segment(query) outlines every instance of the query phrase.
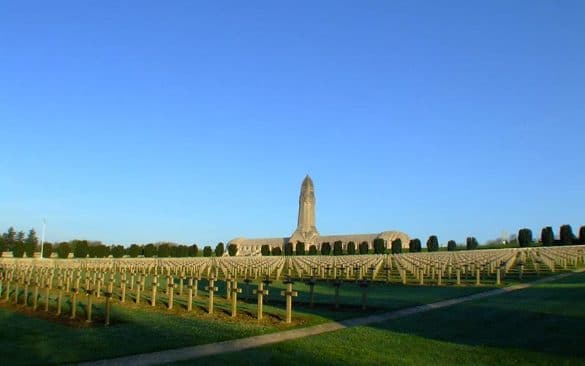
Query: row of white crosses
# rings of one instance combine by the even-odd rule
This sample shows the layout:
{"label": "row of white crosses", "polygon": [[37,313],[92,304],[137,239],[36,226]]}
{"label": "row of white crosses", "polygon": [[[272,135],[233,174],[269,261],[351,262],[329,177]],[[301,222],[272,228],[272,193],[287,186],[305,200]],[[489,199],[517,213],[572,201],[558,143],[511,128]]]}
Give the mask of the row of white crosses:
{"label": "row of white crosses", "polygon": [[583,261],[585,247],[576,246],[572,247],[548,247],[492,250],[448,252],[420,253],[389,255],[366,255],[329,257],[311,256],[293,257],[288,259],[287,266],[290,275],[300,278],[311,276],[317,279],[351,280],[361,280],[366,279],[386,282],[399,281],[403,284],[436,285],[445,285],[449,283],[461,285],[463,280],[472,281],[476,285],[484,284],[484,280],[495,281],[495,285],[501,285],[504,277],[513,273],[520,279],[528,272],[539,275],[544,271],[552,272],[573,268]]}
{"label": "row of white crosses", "polygon": [[172,310],[176,300],[175,295],[187,301],[187,311],[192,311],[193,299],[199,297],[199,283],[203,277],[207,280],[207,313],[213,313],[217,281],[225,281],[225,299],[231,304],[231,316],[237,316],[237,297],[242,291],[237,282],[243,281],[248,299],[250,282],[258,282],[258,287],[254,292],[258,299],[258,319],[262,319],[264,298],[272,279],[285,282],[287,289],[280,294],[285,297],[287,322],[291,321],[292,297],[299,295],[292,288],[293,278],[304,280],[310,288],[311,301],[313,305],[313,288],[317,280],[331,280],[335,289],[335,307],[339,307],[339,287],[344,281],[355,280],[362,290],[362,306],[365,310],[368,281],[399,281],[405,284],[444,285],[448,282],[460,285],[464,278],[478,286],[494,279],[497,285],[501,285],[503,277],[513,275],[521,279],[524,275],[573,269],[585,260],[585,246],[573,246],[450,252],[420,253],[389,255],[314,256],[277,257],[240,257],[155,259],[149,258],[123,259],[41,260],[35,259],[0,259],[0,299],[31,307],[36,311],[40,300],[44,301],[45,311],[49,311],[50,295],[55,295],[57,315],[62,315],[62,304],[66,295],[71,301],[71,317],[75,319],[79,293],[86,296],[86,311],[87,321],[92,321],[92,308],[94,301],[105,297],[106,325],[109,321],[111,303],[116,300],[121,304],[128,303],[127,298],[130,293],[130,303],[140,305],[142,297],[149,298],[150,305],[155,306],[164,301],[157,301],[159,290],[165,294],[167,309]]}
{"label": "row of white crosses", "polygon": [[[231,301],[231,317],[237,316],[237,295],[243,290],[238,287],[238,275],[249,273],[254,274],[259,278],[260,273],[241,266],[242,258],[232,261],[213,261],[205,260],[183,261],[169,260],[154,264],[138,260],[107,262],[98,260],[42,262],[42,266],[32,266],[26,262],[16,261],[1,264],[0,277],[0,296],[5,295],[7,301],[12,291],[15,303],[19,304],[20,299],[24,293],[23,305],[28,305],[30,278],[41,277],[41,281],[32,282],[34,287],[40,283],[46,283],[45,311],[49,311],[49,294],[56,281],[58,290],[57,305],[57,315],[61,315],[61,305],[64,294],[68,294],[71,299],[71,317],[76,318],[77,296],[82,286],[87,296],[87,321],[92,321],[92,307],[95,300],[104,295],[106,307],[106,324],[109,324],[110,307],[115,293],[120,304],[127,303],[128,292],[134,295],[132,303],[139,304],[146,291],[150,289],[150,306],[156,306],[158,288],[162,286],[165,291],[168,309],[172,311],[176,293],[181,297],[185,287],[187,291],[187,312],[192,310],[193,298],[198,296],[199,282],[204,274],[207,278],[208,303],[207,308],[208,313],[214,313],[214,294],[219,290],[215,283],[222,277],[226,284],[226,300]],[[259,266],[267,278],[274,272],[278,278],[282,269],[283,258],[270,258],[262,260],[255,259],[249,265]],[[258,318],[262,320],[263,306],[263,299],[268,293],[261,282],[257,292],[259,304],[258,309]],[[283,295],[287,298],[287,323],[291,322],[290,296],[297,296],[290,288],[288,293]],[[38,285],[33,292],[33,309],[36,310],[38,295]],[[180,285],[175,289],[175,281],[178,277]]]}

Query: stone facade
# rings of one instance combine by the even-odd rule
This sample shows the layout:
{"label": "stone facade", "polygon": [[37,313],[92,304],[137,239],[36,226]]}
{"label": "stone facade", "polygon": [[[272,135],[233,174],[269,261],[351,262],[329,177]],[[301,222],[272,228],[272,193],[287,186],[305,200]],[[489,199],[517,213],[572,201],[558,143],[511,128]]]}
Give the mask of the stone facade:
{"label": "stone facade", "polygon": [[308,174],[302,182],[299,200],[299,208],[297,226],[291,237],[246,239],[248,238],[236,238],[228,242],[228,244],[235,244],[238,249],[237,255],[260,255],[260,250],[263,245],[268,245],[271,249],[275,247],[283,248],[286,243],[292,242],[294,246],[298,242],[304,242],[307,252],[311,245],[315,245],[319,251],[323,242],[329,242],[332,247],[334,242],[341,241],[344,251],[347,247],[347,244],[351,241],[355,242],[356,247],[363,242],[367,242],[371,249],[374,240],[380,238],[384,240],[388,248],[394,239],[401,239],[403,248],[408,248],[409,238],[405,233],[397,231],[385,231],[381,233],[367,234],[359,234],[337,235],[321,236],[316,228],[315,219],[315,205],[316,203],[314,185]]}

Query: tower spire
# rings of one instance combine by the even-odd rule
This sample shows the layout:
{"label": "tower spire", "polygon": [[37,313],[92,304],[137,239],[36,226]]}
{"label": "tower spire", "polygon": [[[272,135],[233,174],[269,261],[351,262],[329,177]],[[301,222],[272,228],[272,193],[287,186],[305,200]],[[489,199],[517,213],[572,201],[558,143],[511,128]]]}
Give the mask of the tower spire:
{"label": "tower spire", "polygon": [[315,219],[315,201],[316,203],[314,186],[313,182],[309,175],[307,174],[302,183],[299,198],[299,207],[297,228],[289,240],[294,243],[297,241],[303,242],[307,245],[313,245],[319,234],[316,228]]}

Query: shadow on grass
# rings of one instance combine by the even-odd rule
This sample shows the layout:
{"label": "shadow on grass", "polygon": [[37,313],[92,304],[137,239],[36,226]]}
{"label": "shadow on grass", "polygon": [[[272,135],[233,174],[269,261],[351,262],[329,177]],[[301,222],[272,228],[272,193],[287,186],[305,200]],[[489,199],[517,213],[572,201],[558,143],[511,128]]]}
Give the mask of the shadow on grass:
{"label": "shadow on grass", "polygon": [[578,274],[559,281],[516,292],[453,306],[371,326],[377,329],[383,329],[448,342],[468,345],[523,349],[557,355],[584,358],[585,354],[585,309],[582,305],[585,301],[585,274]]}
{"label": "shadow on grass", "polygon": [[[11,365],[56,364],[114,357],[210,343],[268,333],[288,328],[282,326],[284,298],[279,296],[283,284],[275,283],[270,288],[271,294],[265,315],[266,322],[260,324],[252,320],[256,315],[255,301],[238,303],[238,319],[230,319],[227,310],[229,304],[219,296],[215,316],[205,314],[206,292],[200,290],[201,296],[193,306],[195,314],[184,311],[185,299],[175,298],[175,308],[169,312],[164,309],[165,299],[161,296],[157,308],[150,308],[146,300],[139,306],[130,304],[113,306],[111,327],[96,326],[80,329],[49,321],[42,320],[0,309],[0,328],[11,337],[0,337],[0,346],[3,350],[3,359],[9,360]],[[500,307],[490,302],[497,298],[491,298],[377,325],[376,328],[415,334],[428,338],[473,345],[481,344],[508,347],[521,347],[543,351],[536,342],[538,332],[548,332],[541,343],[552,343],[547,352],[571,352],[575,347],[573,343],[564,346],[550,340],[555,324],[560,324],[567,339],[571,330],[583,333],[582,317],[549,311],[549,315],[556,317],[547,322],[549,328],[539,329],[527,327],[521,328],[516,324],[533,323],[538,309],[530,308],[526,302],[522,308],[504,308],[500,299]],[[297,325],[311,325],[329,321],[369,315],[376,312],[389,311],[471,294],[491,289],[490,287],[422,287],[375,284],[368,289],[368,311],[360,311],[361,291],[355,284],[348,282],[341,287],[341,311],[333,310],[333,287],[326,283],[316,285],[315,307],[310,309],[308,287],[300,282],[294,286],[301,294],[295,299],[293,318],[302,319]],[[568,301],[562,291],[552,294],[547,286],[541,291],[547,291],[549,298],[560,298],[561,304]],[[101,307],[97,305],[94,314],[97,323],[103,316]],[[496,297],[508,300],[519,294],[515,293]],[[83,318],[83,308],[80,303],[79,316]],[[367,349],[369,340],[361,340],[367,343],[361,346]],[[530,301],[540,301],[542,294]],[[576,328],[565,328],[569,324]],[[577,288],[582,294],[584,289]]]}

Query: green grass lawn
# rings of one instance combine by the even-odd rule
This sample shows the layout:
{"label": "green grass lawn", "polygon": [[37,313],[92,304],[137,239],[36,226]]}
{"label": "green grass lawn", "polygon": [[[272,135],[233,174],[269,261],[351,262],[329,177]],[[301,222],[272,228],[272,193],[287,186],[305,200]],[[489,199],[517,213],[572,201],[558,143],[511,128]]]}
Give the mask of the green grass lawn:
{"label": "green grass lawn", "polygon": [[550,283],[542,284],[530,289],[479,300],[366,327],[358,327],[235,353],[195,360],[199,364],[220,364],[235,363],[239,365],[290,364],[332,365],[336,364],[367,365],[377,364],[404,365],[585,365],[585,274],[581,273]]}
{"label": "green grass lawn", "polygon": [[[44,313],[40,305],[35,315],[14,310],[14,306],[3,304],[0,308],[0,327],[2,331],[0,339],[1,359],[11,365],[44,365],[114,357],[208,343],[268,333],[281,330],[327,322],[336,319],[342,319],[417,305],[470,294],[485,290],[490,287],[427,287],[372,285],[368,290],[368,311],[364,313],[359,308],[362,290],[352,282],[343,284],[340,291],[342,305],[340,311],[333,311],[333,287],[324,281],[315,286],[315,308],[309,308],[308,286],[298,282],[294,288],[301,293],[295,300],[293,318],[295,322],[291,327],[283,324],[284,306],[280,291],[285,286],[280,282],[275,282],[270,286],[271,294],[265,310],[265,320],[259,324],[255,318],[256,312],[255,302],[238,304],[239,317],[233,320],[228,314],[229,304],[224,298],[222,288],[216,298],[216,313],[212,316],[205,314],[207,294],[200,290],[201,297],[195,300],[193,314],[185,311],[185,299],[177,297],[173,311],[166,310],[163,305],[166,298],[163,294],[158,294],[162,304],[152,309],[144,298],[141,305],[127,304],[123,306],[115,303],[113,307],[112,323],[111,327],[104,327],[101,322],[103,318],[103,299],[97,300],[94,315],[96,320],[92,326],[86,326],[82,320],[67,325],[62,322],[70,313],[68,300],[64,302],[62,319],[58,319],[53,315],[46,319],[35,317]],[[84,318],[85,296],[79,296],[78,317]],[[50,313],[55,314],[53,302]],[[129,291],[127,301],[132,300]],[[200,289],[207,284],[202,281]]]}

